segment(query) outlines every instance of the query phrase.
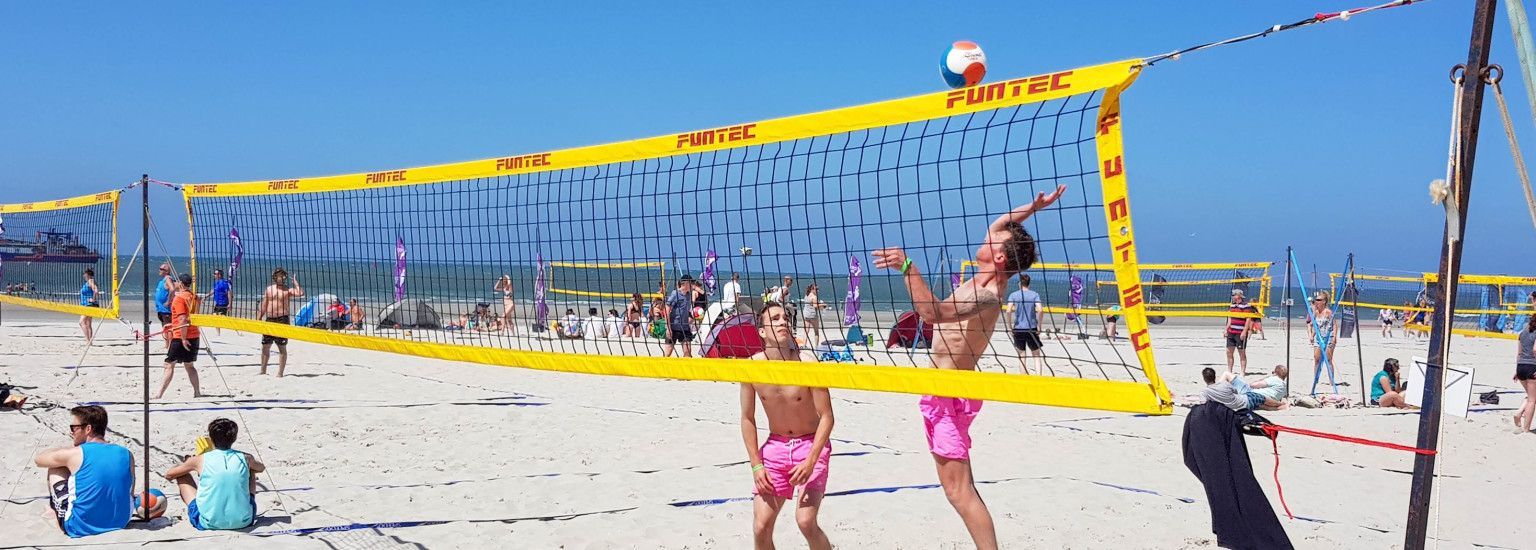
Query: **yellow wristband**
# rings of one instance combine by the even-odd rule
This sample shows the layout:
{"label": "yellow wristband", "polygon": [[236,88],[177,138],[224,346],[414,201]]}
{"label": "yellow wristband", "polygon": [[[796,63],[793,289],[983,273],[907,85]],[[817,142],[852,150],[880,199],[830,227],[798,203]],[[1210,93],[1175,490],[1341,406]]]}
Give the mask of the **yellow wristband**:
{"label": "yellow wristband", "polygon": [[911,258],[906,258],[901,266],[900,271],[903,275],[907,272],[912,262]]}
{"label": "yellow wristband", "polygon": [[756,472],[765,469],[765,465],[761,464],[757,464],[752,467],[752,472]]}

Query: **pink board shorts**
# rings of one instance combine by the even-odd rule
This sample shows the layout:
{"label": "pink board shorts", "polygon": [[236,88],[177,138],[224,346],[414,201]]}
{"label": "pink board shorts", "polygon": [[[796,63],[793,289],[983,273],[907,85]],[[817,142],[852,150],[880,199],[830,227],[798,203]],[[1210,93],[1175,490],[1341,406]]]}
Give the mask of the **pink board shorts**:
{"label": "pink board shorts", "polygon": [[982,400],[929,396],[922,396],[919,405],[924,419],[925,429],[931,453],[941,457],[957,460],[969,460],[969,453],[972,443],[969,431],[972,423],[983,405]]}
{"label": "pink board shorts", "polygon": [[[814,442],[814,433],[792,438],[772,433],[760,449],[761,457],[773,489],[774,495],[783,498],[792,498],[794,489],[790,482],[791,470],[808,457]],[[825,492],[832,444],[828,442],[817,458],[812,473],[805,486],[807,492]],[[754,486],[754,494],[758,493]]]}

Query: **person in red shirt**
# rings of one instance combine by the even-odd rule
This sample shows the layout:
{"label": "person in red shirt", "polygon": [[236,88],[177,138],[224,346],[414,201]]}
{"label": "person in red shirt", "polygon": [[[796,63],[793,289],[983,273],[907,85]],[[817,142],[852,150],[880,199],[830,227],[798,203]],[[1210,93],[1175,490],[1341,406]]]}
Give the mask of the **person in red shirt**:
{"label": "person in red shirt", "polygon": [[194,392],[194,398],[201,397],[198,374],[194,365],[198,355],[200,332],[198,328],[190,323],[190,315],[196,312],[199,298],[191,291],[193,281],[190,274],[180,274],[175,286],[175,293],[171,301],[171,320],[166,333],[171,340],[164,364],[164,374],[161,387],[155,399],[161,399],[173,379],[175,365],[180,362],[185,368]]}
{"label": "person in red shirt", "polygon": [[[1228,371],[1246,376],[1247,372],[1247,365],[1246,346],[1253,329],[1251,321],[1256,314],[1256,308],[1248,303],[1241,289],[1233,289],[1229,312],[1236,316],[1229,317],[1224,334],[1226,345],[1226,355]],[[1234,368],[1234,350],[1239,360],[1239,368]]]}

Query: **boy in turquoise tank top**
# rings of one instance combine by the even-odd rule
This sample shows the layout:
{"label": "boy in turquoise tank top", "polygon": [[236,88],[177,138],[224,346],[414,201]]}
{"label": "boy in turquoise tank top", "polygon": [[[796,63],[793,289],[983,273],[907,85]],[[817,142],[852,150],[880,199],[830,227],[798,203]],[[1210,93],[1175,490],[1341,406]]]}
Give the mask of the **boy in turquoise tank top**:
{"label": "boy in turquoise tank top", "polygon": [[265,470],[265,466],[252,455],[231,449],[238,433],[238,425],[229,419],[219,418],[209,423],[208,434],[214,448],[202,454],[193,456],[164,474],[167,479],[176,482],[181,495],[187,506],[187,518],[194,528],[201,530],[231,530],[242,529],[253,525],[256,516],[254,475]]}
{"label": "boy in turquoise tank top", "polygon": [[47,450],[35,455],[35,465],[47,469],[50,504],[61,530],[70,537],[75,538],[115,531],[124,528],[130,520],[133,510],[132,498],[134,487],[132,454],[124,447],[106,442],[104,437],[107,432],[107,412],[100,406],[81,406],[70,409],[71,419],[69,429],[74,446]]}

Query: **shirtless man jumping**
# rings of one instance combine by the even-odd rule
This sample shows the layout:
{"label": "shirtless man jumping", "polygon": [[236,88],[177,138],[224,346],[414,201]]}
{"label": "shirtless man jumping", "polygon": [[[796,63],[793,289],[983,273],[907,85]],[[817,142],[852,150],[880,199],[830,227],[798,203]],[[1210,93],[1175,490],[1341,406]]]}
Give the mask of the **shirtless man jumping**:
{"label": "shirtless man jumping", "polygon": [[[1020,206],[996,219],[988,228],[976,253],[977,274],[963,283],[945,301],[938,300],[922,276],[901,248],[889,248],[873,251],[875,267],[900,270],[918,316],[936,327],[931,356],[935,367],[942,369],[975,370],[979,358],[986,350],[1001,312],[1002,300],[1010,278],[1030,267],[1037,259],[1036,243],[1022,225],[1033,213],[1054,203],[1067,188],[1062,184],[1050,196],[1040,192],[1031,204]],[[975,487],[969,457],[971,442],[969,428],[982,406],[981,400],[925,396],[919,401],[931,452],[934,457],[940,482],[950,503],[961,517],[978,550],[997,549],[996,533],[990,513]]]}
{"label": "shirtless man jumping", "polygon": [[[796,500],[796,521],[812,550],[833,548],[817,522],[817,516],[825,491],[831,450],[829,440],[834,421],[828,389],[764,384],[741,384],[741,429],[754,480],[754,542],[757,549],[773,549],[773,526],[786,499],[795,498],[795,487],[803,486]],[[758,311],[756,325],[766,348],[752,359],[816,361],[809,351],[796,351],[787,308],[776,302],[769,302]],[[759,447],[755,404],[760,399],[769,424],[769,439]]]}
{"label": "shirtless man jumping", "polygon": [[[296,277],[293,277],[293,285],[291,289],[287,286],[288,274],[281,266],[273,272],[272,279],[273,283],[266,288],[257,310],[257,319],[285,325],[289,324],[290,299],[303,297],[304,293]],[[261,363],[260,374],[266,375],[272,343],[276,343],[279,350],[279,363],[276,376],[280,378],[284,373],[288,356],[286,347],[289,339],[263,335],[261,342]]]}

